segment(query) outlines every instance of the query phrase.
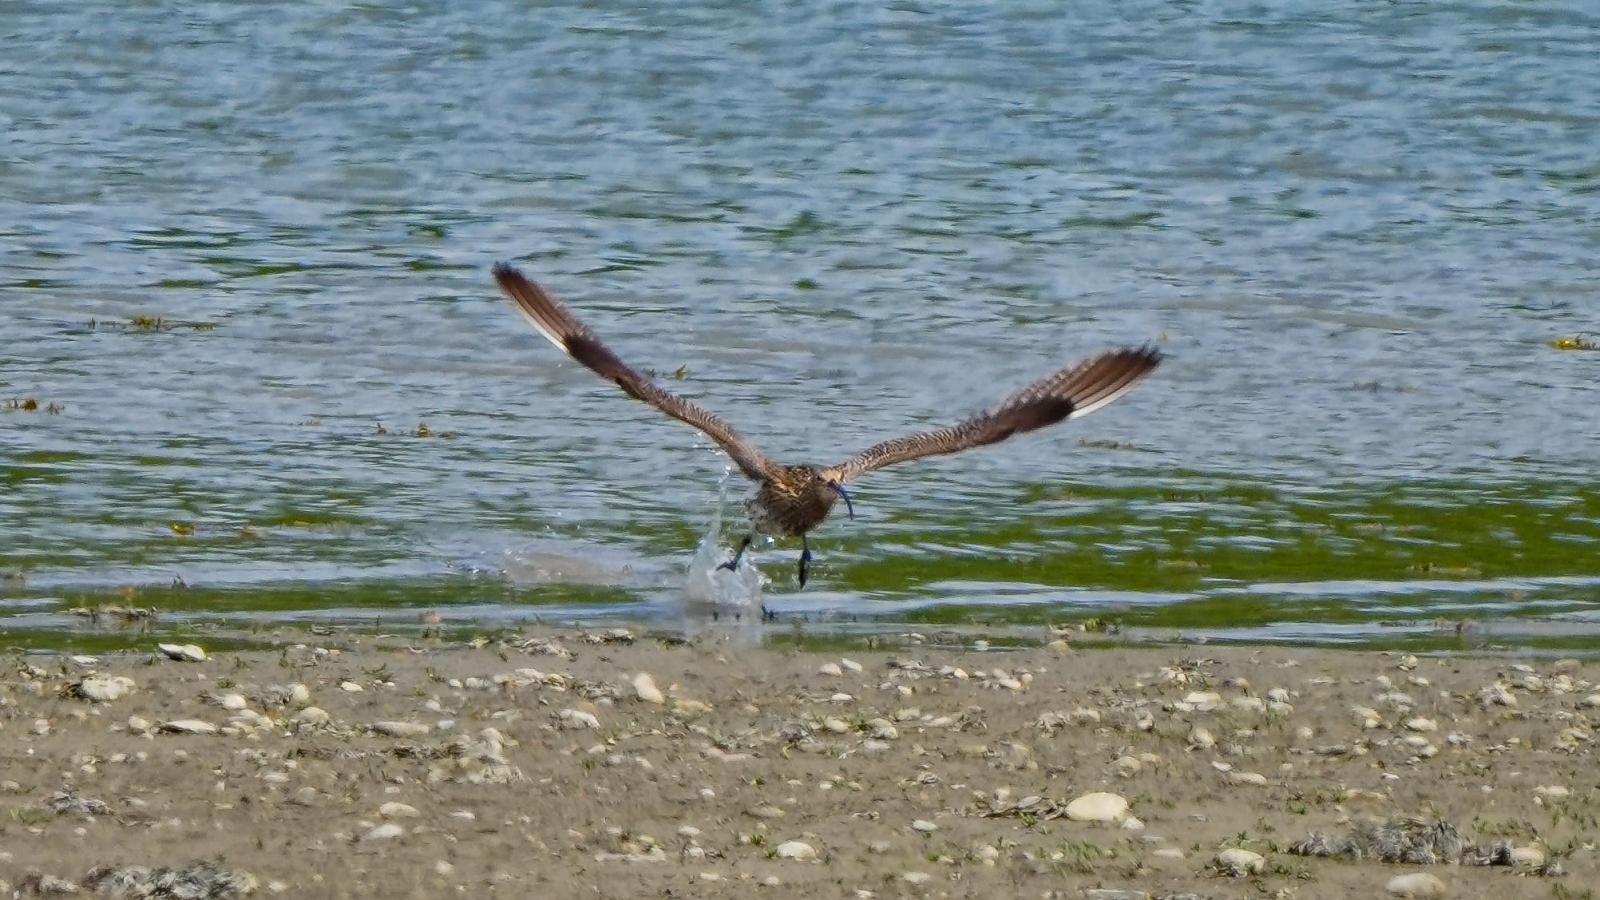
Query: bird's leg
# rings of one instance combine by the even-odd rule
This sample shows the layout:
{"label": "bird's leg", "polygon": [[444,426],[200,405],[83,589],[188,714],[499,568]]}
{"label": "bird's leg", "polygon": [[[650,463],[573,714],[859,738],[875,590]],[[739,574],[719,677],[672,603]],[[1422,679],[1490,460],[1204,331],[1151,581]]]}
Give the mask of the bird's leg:
{"label": "bird's leg", "polygon": [[721,564],[717,567],[721,569],[736,570],[744,552],[751,544],[753,540],[753,534],[746,534],[743,538],[732,560]]}
{"label": "bird's leg", "polygon": [[808,565],[812,557],[806,537],[802,534],[802,542],[803,548],[798,565],[798,580],[801,587],[805,585],[807,578]]}

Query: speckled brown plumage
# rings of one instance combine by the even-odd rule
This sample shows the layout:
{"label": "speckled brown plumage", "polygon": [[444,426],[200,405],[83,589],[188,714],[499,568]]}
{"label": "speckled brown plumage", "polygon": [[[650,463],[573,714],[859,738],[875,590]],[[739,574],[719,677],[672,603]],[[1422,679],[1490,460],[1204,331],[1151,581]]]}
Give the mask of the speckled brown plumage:
{"label": "speckled brown plumage", "polygon": [[[804,536],[824,521],[840,498],[850,503],[842,485],[878,468],[933,455],[949,454],[1002,441],[1007,438],[1094,411],[1123,395],[1158,366],[1162,355],[1154,346],[1112,350],[1062,369],[1010,395],[993,408],[952,426],[884,441],[835,466],[783,465],[769,460],[723,419],[686,399],[670,393],[620,360],[559,301],[508,264],[494,267],[496,281],[526,319],[557,347],[628,394],[708,434],[734,461],[743,473],[760,486],[744,503],[754,532],[802,538],[799,583],[805,584],[810,552]],[[729,567],[735,567],[752,538],[746,536]]]}

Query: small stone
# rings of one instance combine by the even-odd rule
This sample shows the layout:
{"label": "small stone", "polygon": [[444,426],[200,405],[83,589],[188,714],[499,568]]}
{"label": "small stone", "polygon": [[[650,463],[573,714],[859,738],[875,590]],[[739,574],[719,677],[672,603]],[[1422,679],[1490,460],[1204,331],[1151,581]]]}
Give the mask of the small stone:
{"label": "small stone", "polygon": [[779,844],[775,851],[775,856],[780,859],[803,861],[815,860],[818,856],[817,851],[810,845],[800,840],[791,840]]}
{"label": "small stone", "polygon": [[1199,749],[1208,749],[1215,746],[1216,740],[1209,730],[1203,727],[1197,726],[1190,731],[1187,739],[1189,746]]}
{"label": "small stone", "polygon": [[912,830],[916,831],[923,834],[930,834],[937,830],[938,826],[931,821],[918,819],[912,822],[910,826]]}
{"label": "small stone", "polygon": [[1257,786],[1264,786],[1268,783],[1268,779],[1263,774],[1251,772],[1236,772],[1229,775],[1230,780],[1238,784],[1247,784]]}
{"label": "small stone", "polygon": [[926,884],[931,880],[932,876],[927,873],[918,871],[911,871],[903,874],[902,878],[906,883],[919,886]]}
{"label": "small stone", "polygon": [[346,680],[340,683],[339,688],[344,691],[352,693],[359,692],[364,692],[364,687],[358,683]]}
{"label": "small stone", "polygon": [[561,710],[558,714],[558,718],[563,726],[570,729],[587,728],[593,730],[600,730],[600,724],[596,716],[591,713],[581,710],[569,708]]}
{"label": "small stone", "polygon": [[1190,692],[1182,701],[1198,711],[1208,712],[1219,708],[1223,702],[1221,695],[1215,692]]}
{"label": "small stone", "polygon": [[120,699],[136,690],[136,683],[130,678],[122,676],[89,675],[76,684],[76,692],[79,697],[94,702],[108,702]]}
{"label": "small stone", "polygon": [[841,658],[840,664],[843,669],[850,671],[854,673],[859,673],[863,671],[863,667],[860,663],[847,658]]}
{"label": "small stone", "polygon": [[331,720],[331,715],[319,707],[307,706],[294,716],[294,721],[299,724],[314,726],[327,725]]}
{"label": "small stone", "polygon": [[632,685],[637,699],[648,703],[660,705],[665,703],[665,696],[656,685],[652,676],[647,673],[639,673],[633,680]]}
{"label": "small stone", "polygon": [[406,738],[415,737],[427,734],[432,730],[430,726],[425,724],[401,721],[379,721],[371,724],[370,729],[375,733],[389,737]]}
{"label": "small stone", "polygon": [[1173,860],[1182,860],[1186,858],[1184,853],[1181,849],[1174,847],[1167,847],[1155,850],[1152,854],[1154,857]]}
{"label": "small stone", "polygon": [[1264,857],[1260,854],[1248,850],[1236,848],[1231,848],[1220,851],[1215,858],[1217,868],[1224,873],[1238,877],[1259,872],[1264,866]]}
{"label": "small stone", "polygon": [[202,662],[206,660],[207,656],[204,650],[195,644],[179,644],[163,643],[158,645],[158,650],[170,659],[179,661]]}
{"label": "small stone", "polygon": [[161,730],[169,733],[211,735],[218,733],[218,726],[201,720],[187,719],[164,722],[160,727]]}
{"label": "small stone", "polygon": [[839,664],[832,662],[822,664],[819,668],[819,673],[826,675],[836,677],[842,676],[843,670]]}
{"label": "small stone", "polygon": [[1102,888],[1093,888],[1082,891],[1086,900],[1149,900],[1149,894],[1143,891]]}
{"label": "small stone", "polygon": [[360,836],[359,840],[363,842],[372,842],[390,840],[403,836],[404,830],[400,825],[392,823],[386,823],[379,825],[373,826]]}
{"label": "small stone", "polygon": [[1069,819],[1076,821],[1117,821],[1123,818],[1128,810],[1128,801],[1119,795],[1107,792],[1091,792],[1075,799],[1066,805],[1066,814]]}
{"label": "small stone", "polygon": [[244,696],[237,692],[228,692],[223,694],[218,695],[214,698],[218,705],[227,710],[234,711],[239,711],[247,708],[248,702]]}
{"label": "small stone", "polygon": [[1429,718],[1419,716],[1405,721],[1405,727],[1410,730],[1420,732],[1434,732],[1438,730],[1437,722]]}
{"label": "small stone", "polygon": [[1424,872],[1394,876],[1385,885],[1386,892],[1397,896],[1409,898],[1437,898],[1445,895],[1446,887],[1444,882],[1433,874]]}
{"label": "small stone", "polygon": [[1513,865],[1528,867],[1538,867],[1545,863],[1546,855],[1540,848],[1533,846],[1514,847],[1510,852]]}
{"label": "small stone", "polygon": [[1554,785],[1541,785],[1534,788],[1537,802],[1545,802],[1564,799],[1570,795],[1570,790],[1564,786]]}
{"label": "small stone", "polygon": [[420,812],[414,807],[405,803],[394,801],[383,803],[379,808],[378,815],[384,818],[416,818],[420,816]]}

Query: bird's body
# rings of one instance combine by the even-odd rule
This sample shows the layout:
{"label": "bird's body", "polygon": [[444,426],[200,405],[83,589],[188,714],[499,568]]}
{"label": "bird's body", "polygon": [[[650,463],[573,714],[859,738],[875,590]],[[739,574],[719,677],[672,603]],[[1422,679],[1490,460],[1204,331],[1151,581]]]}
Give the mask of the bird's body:
{"label": "bird's body", "polygon": [[[1058,371],[1012,394],[992,409],[949,427],[884,441],[835,466],[787,465],[769,460],[719,416],[665,390],[624,363],[593,335],[566,307],[511,266],[496,265],[495,279],[523,316],[556,346],[603,378],[616,384],[624,393],[698,429],[712,438],[759,488],[744,502],[753,533],[802,538],[799,581],[804,586],[810,554],[804,537],[824,521],[841,498],[850,506],[843,484],[877,468],[927,456],[953,453],[992,443],[1096,410],[1123,395],[1158,365],[1162,354],[1151,346],[1110,351]],[[747,535],[729,567],[735,567],[752,538]]]}
{"label": "bird's body", "polygon": [[744,507],[753,529],[763,534],[775,536],[802,537],[824,521],[842,495],[836,479],[830,482],[815,466],[801,464],[778,466],[759,486],[756,492],[744,501]]}

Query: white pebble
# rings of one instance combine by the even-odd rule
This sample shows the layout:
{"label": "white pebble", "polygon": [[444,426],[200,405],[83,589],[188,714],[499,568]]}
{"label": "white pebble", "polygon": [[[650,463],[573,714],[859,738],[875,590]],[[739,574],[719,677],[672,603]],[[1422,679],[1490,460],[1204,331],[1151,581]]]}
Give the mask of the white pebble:
{"label": "white pebble", "polygon": [[378,813],[382,818],[416,818],[420,816],[420,812],[411,805],[395,801],[383,803],[379,808]]}
{"label": "white pebble", "polygon": [[158,645],[158,650],[169,658],[178,661],[202,662],[208,659],[205,651],[197,645],[191,644],[177,644],[163,643]]}
{"label": "white pebble", "polygon": [[1510,854],[1513,864],[1528,867],[1535,867],[1543,865],[1545,861],[1545,854],[1540,848],[1532,846],[1523,846],[1512,849]]}
{"label": "white pebble", "polygon": [[591,713],[581,710],[568,708],[561,710],[558,714],[558,718],[564,727],[573,729],[582,728],[588,728],[592,730],[600,730],[600,724],[596,716]]}
{"label": "white pebble", "polygon": [[1410,730],[1420,732],[1434,732],[1438,730],[1437,722],[1429,718],[1423,717],[1416,717],[1405,721],[1405,727]]}
{"label": "white pebble", "polygon": [[640,673],[634,678],[632,683],[636,697],[643,702],[660,705],[665,703],[665,697],[656,684],[652,676],[647,673]]}
{"label": "white pebble", "polygon": [[802,841],[793,840],[780,843],[775,851],[776,858],[802,861],[813,860],[817,858],[817,851],[810,845]]}
{"label": "white pebble", "polygon": [[160,726],[161,730],[171,733],[211,735],[218,733],[218,726],[201,720],[187,719],[169,721],[164,723]]}
{"label": "white pebble", "polygon": [[392,823],[387,823],[369,828],[360,838],[361,841],[367,842],[389,840],[400,837],[404,834],[404,830],[400,825]]}
{"label": "white pebble", "polygon": [[1221,850],[1215,857],[1217,868],[1227,874],[1238,876],[1242,876],[1261,871],[1264,864],[1264,857],[1260,854],[1248,850],[1236,848]]}
{"label": "white pebble", "polygon": [[1069,819],[1076,821],[1118,821],[1128,812],[1128,801],[1119,795],[1107,792],[1091,792],[1075,799],[1066,806],[1066,813]]}
{"label": "white pebble", "polygon": [[123,676],[90,675],[84,678],[76,685],[79,695],[88,700],[95,702],[108,702],[120,699],[136,690],[136,683],[130,678]]}
{"label": "white pebble", "polygon": [[839,664],[832,662],[823,663],[819,668],[819,673],[826,675],[836,677],[842,676],[843,670]]}
{"label": "white pebble", "polygon": [[923,834],[930,834],[937,830],[938,826],[931,821],[918,819],[912,822],[910,826],[912,830],[916,831]]}
{"label": "white pebble", "polygon": [[386,736],[404,738],[420,736],[427,734],[433,729],[425,724],[401,721],[379,721],[371,724],[370,729],[375,733]]}

